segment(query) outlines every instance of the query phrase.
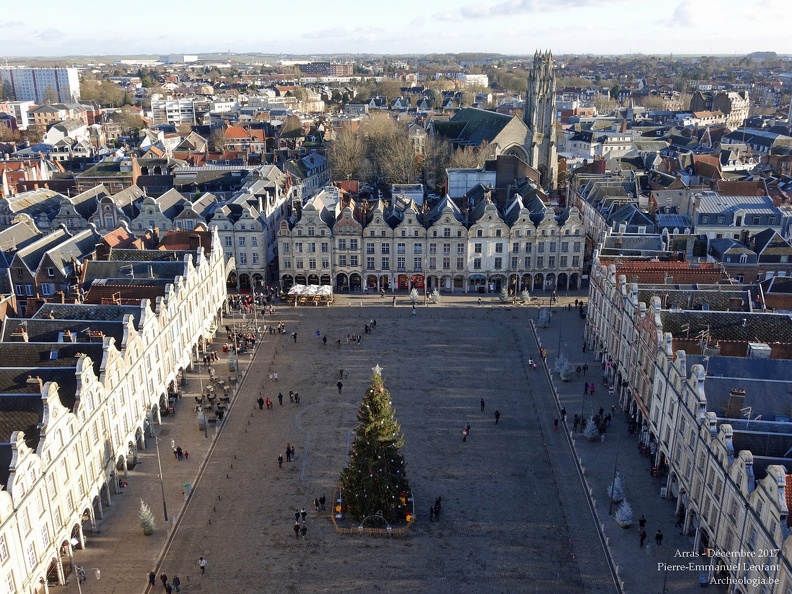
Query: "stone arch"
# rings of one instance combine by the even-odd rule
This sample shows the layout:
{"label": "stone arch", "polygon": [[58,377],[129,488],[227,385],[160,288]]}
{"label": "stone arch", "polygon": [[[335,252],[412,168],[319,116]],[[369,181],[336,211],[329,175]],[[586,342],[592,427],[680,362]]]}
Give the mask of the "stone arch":
{"label": "stone arch", "polygon": [[237,274],[235,270],[231,270],[228,275],[226,281],[227,288],[235,290],[237,289]]}
{"label": "stone arch", "polygon": [[534,275],[533,291],[540,291],[544,290],[544,274],[538,273]]}
{"label": "stone arch", "polygon": [[251,291],[251,282],[250,275],[246,273],[241,273],[239,276],[239,291]]}
{"label": "stone arch", "polygon": [[579,283],[579,274],[577,273],[573,273],[570,275],[569,282],[569,290],[576,290],[580,288]]}
{"label": "stone arch", "polygon": [[514,144],[507,147],[503,150],[501,154],[505,156],[515,156],[517,157],[526,163],[528,163],[529,159],[528,153],[524,146],[518,144]]}
{"label": "stone arch", "polygon": [[358,291],[362,290],[362,276],[358,273],[352,273],[349,277],[349,287],[350,291]]}
{"label": "stone arch", "polygon": [[568,274],[561,272],[558,276],[557,289],[561,291],[562,290],[568,290]]}
{"label": "stone arch", "polygon": [[287,274],[282,276],[281,281],[281,291],[288,291],[292,287],[294,283],[294,278],[290,275]]}
{"label": "stone arch", "polygon": [[336,276],[336,291],[340,292],[349,291],[349,278],[347,274],[343,273],[338,273]]}

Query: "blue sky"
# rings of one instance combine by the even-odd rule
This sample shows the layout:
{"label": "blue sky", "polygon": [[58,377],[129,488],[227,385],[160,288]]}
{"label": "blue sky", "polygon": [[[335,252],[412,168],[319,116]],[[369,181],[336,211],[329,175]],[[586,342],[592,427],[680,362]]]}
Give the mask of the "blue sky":
{"label": "blue sky", "polygon": [[431,0],[401,0],[395,3],[310,0],[292,3],[269,0],[235,0],[227,4],[198,0],[185,3],[141,0],[131,3],[85,3],[64,5],[62,0],[37,0],[35,9],[7,11],[0,15],[0,56],[114,55],[218,52],[222,51],[303,54],[338,53],[402,53],[489,52],[509,54],[532,54],[535,49],[551,49],[554,53],[743,54],[758,50],[792,54],[792,37],[785,33],[789,19],[788,0],[501,0],[489,1]]}

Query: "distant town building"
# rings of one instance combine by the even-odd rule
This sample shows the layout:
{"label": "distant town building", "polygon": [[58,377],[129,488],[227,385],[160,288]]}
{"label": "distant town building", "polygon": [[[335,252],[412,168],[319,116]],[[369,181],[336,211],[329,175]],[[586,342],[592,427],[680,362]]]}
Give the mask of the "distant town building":
{"label": "distant town building", "polygon": [[77,68],[0,68],[0,79],[3,88],[2,93],[5,98],[17,101],[33,101],[37,103],[52,102],[75,102],[80,100],[80,92],[78,72]]}

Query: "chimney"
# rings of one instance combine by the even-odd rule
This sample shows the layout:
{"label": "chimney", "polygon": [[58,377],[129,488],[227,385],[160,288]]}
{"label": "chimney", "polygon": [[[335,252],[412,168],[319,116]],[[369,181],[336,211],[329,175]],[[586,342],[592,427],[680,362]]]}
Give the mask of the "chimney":
{"label": "chimney", "polygon": [[730,390],[726,408],[726,417],[731,418],[740,418],[745,399],[746,391],[740,388],[734,388]]}
{"label": "chimney", "polygon": [[43,389],[43,383],[40,377],[27,376],[26,384],[28,393],[42,394]]}
{"label": "chimney", "polygon": [[188,236],[189,246],[189,250],[193,251],[197,250],[200,246],[200,236],[196,234],[192,234]]}

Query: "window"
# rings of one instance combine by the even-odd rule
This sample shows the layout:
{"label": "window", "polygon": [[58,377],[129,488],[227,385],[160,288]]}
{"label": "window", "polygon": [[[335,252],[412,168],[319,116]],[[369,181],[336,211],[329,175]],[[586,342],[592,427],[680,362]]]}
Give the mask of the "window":
{"label": "window", "polygon": [[538,244],[538,252],[540,253],[544,253],[545,249],[545,242],[541,241]]}
{"label": "window", "polygon": [[397,257],[397,270],[402,271],[406,269],[405,257],[401,256],[402,257]]}
{"label": "window", "polygon": [[429,254],[436,254],[437,252],[437,244],[433,243],[430,243],[429,246]]}
{"label": "window", "polygon": [[449,244],[443,244],[443,254],[450,254],[451,252],[451,245]]}
{"label": "window", "polygon": [[316,258],[314,257],[310,257],[308,261],[308,265],[309,269],[315,269],[316,267]]}
{"label": "window", "polygon": [[308,236],[315,236],[315,228],[311,226],[310,225],[307,229],[307,232]]}
{"label": "window", "polygon": [[30,543],[26,550],[26,556],[28,565],[28,569],[32,569],[35,567],[37,560],[34,545],[33,543]]}
{"label": "window", "polygon": [[581,242],[577,241],[573,243],[573,250],[574,252],[578,252],[581,251]]}
{"label": "window", "polygon": [[567,253],[569,250],[569,242],[561,242],[561,252],[563,253]]}
{"label": "window", "polygon": [[375,252],[375,244],[372,242],[367,242],[366,245],[366,254],[374,254]]}
{"label": "window", "polygon": [[443,270],[450,270],[450,257],[443,257],[442,261],[443,263]]}
{"label": "window", "polygon": [[0,562],[4,562],[8,557],[8,550],[6,542],[5,535],[0,535]]}
{"label": "window", "polygon": [[531,258],[532,257],[528,256],[524,258],[524,266],[527,270],[528,269],[531,267]]}
{"label": "window", "polygon": [[239,252],[239,263],[242,264],[247,264],[247,255],[245,252],[241,252],[240,254]]}
{"label": "window", "polygon": [[244,236],[240,236],[239,238],[238,236],[238,246],[241,247],[245,247],[245,242],[246,238]]}
{"label": "window", "polygon": [[413,267],[414,271],[421,271],[422,269],[422,258],[420,257],[415,257],[414,260],[414,265]]}
{"label": "window", "polygon": [[568,257],[566,256],[561,256],[560,259],[560,266],[563,267],[567,267],[568,265]]}
{"label": "window", "polygon": [[495,244],[495,253],[503,253],[503,243],[499,243],[501,242]]}
{"label": "window", "polygon": [[302,242],[298,242],[294,244],[294,248],[295,253],[302,253],[303,251],[303,246]]}
{"label": "window", "polygon": [[367,257],[366,260],[366,269],[368,270],[372,270],[375,268],[374,257]]}
{"label": "window", "polygon": [[386,237],[386,231],[384,230],[382,230],[380,235],[382,236],[380,237]]}
{"label": "window", "polygon": [[346,266],[347,258],[345,255],[339,255],[338,258],[338,265],[341,266]]}
{"label": "window", "polygon": [[48,526],[46,523],[41,527],[40,533],[41,535],[41,540],[44,550],[48,547],[50,543],[50,536]]}
{"label": "window", "polygon": [[233,245],[232,237],[231,236],[227,236],[223,239],[225,239],[225,246],[228,247],[232,247]]}
{"label": "window", "polygon": [[47,276],[50,277],[50,278],[55,276],[54,269],[55,268],[48,267],[47,270]]}
{"label": "window", "polygon": [[464,255],[465,251],[465,244],[463,243],[458,243],[457,246],[457,254],[460,255]]}
{"label": "window", "polygon": [[349,265],[352,267],[357,267],[359,264],[358,256],[356,255],[350,255],[349,261]]}
{"label": "window", "polygon": [[474,258],[473,263],[473,269],[476,270],[481,270],[481,258]]}
{"label": "window", "polygon": [[252,264],[258,264],[259,262],[259,256],[258,252],[253,252],[252,255]]}
{"label": "window", "polygon": [[760,216],[753,216],[752,219],[752,225],[759,225],[760,223]]}
{"label": "window", "polygon": [[307,245],[307,249],[308,253],[316,253],[316,243],[314,242],[308,242]]}
{"label": "window", "polygon": [[436,263],[437,261],[436,257],[430,255],[428,265],[430,270],[435,269],[437,265]]}
{"label": "window", "polygon": [[417,255],[418,254],[422,254],[422,244],[418,243],[415,243],[413,246],[413,253]]}
{"label": "window", "polygon": [[382,257],[382,270],[389,270],[389,257]]}
{"label": "window", "polygon": [[304,267],[302,258],[296,258],[295,263],[295,267],[298,269],[303,269]]}
{"label": "window", "polygon": [[496,237],[501,237],[501,229],[496,229],[495,236]]}
{"label": "window", "polygon": [[405,254],[406,252],[406,244],[404,243],[397,243],[397,254]]}
{"label": "window", "polygon": [[389,254],[390,252],[390,244],[386,243],[382,243],[384,244],[381,244],[381,253],[384,254]]}
{"label": "window", "polygon": [[580,263],[580,257],[578,256],[573,256],[572,259],[572,266],[575,267],[579,267]]}
{"label": "window", "polygon": [[359,249],[358,246],[358,240],[356,239],[350,239],[349,242],[349,249],[351,250],[355,250]]}
{"label": "window", "polygon": [[448,227],[444,227],[443,230],[443,237],[450,237],[451,235],[451,229]]}
{"label": "window", "polygon": [[496,270],[500,270],[503,268],[502,263],[502,257],[496,257],[494,260],[494,267]]}
{"label": "window", "polygon": [[26,284],[25,286],[25,290],[26,296],[32,296],[33,294],[33,288],[31,284]]}
{"label": "window", "polygon": [[464,258],[462,257],[457,257],[456,262],[456,269],[461,271],[464,267]]}
{"label": "window", "polygon": [[338,239],[338,249],[341,250],[345,250],[346,248],[346,239]]}
{"label": "window", "polygon": [[544,258],[543,256],[539,256],[538,258],[537,256],[537,267],[539,268],[543,268],[544,266]]}
{"label": "window", "polygon": [[519,248],[520,246],[519,242],[514,242],[512,245],[512,252],[519,252]]}
{"label": "window", "polygon": [[324,253],[329,253],[329,243],[327,242],[322,242],[321,245],[321,252]]}
{"label": "window", "polygon": [[518,266],[518,257],[514,256],[511,259],[511,267],[513,268],[517,268]]}
{"label": "window", "polygon": [[481,243],[478,243],[474,244],[474,253],[479,254],[483,253],[482,252],[482,245]]}
{"label": "window", "polygon": [[477,229],[476,236],[477,237],[483,237],[483,230],[481,229]]}

